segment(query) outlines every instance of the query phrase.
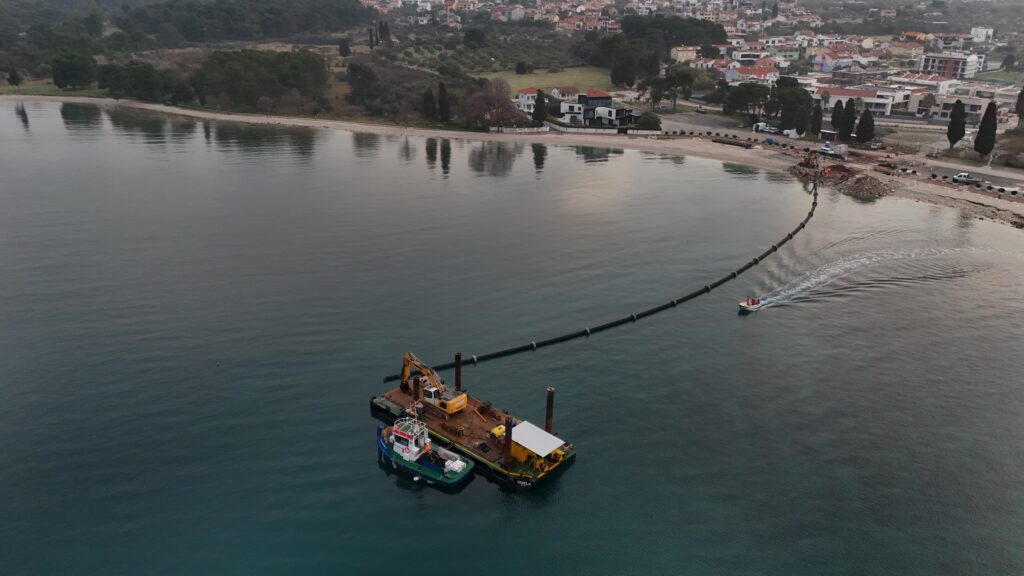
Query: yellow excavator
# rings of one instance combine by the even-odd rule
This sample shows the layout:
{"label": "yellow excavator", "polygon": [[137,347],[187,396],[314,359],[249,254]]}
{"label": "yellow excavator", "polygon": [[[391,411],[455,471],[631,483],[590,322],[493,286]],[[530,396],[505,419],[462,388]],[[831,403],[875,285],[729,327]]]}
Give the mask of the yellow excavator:
{"label": "yellow excavator", "polygon": [[422,398],[419,398],[426,404],[432,406],[446,415],[453,415],[464,409],[468,403],[468,395],[462,391],[451,391],[446,388],[437,373],[431,368],[421,361],[411,352],[405,353],[401,377],[401,389],[412,396],[413,390],[410,384],[412,369],[416,369],[420,375],[415,377],[421,379]]}

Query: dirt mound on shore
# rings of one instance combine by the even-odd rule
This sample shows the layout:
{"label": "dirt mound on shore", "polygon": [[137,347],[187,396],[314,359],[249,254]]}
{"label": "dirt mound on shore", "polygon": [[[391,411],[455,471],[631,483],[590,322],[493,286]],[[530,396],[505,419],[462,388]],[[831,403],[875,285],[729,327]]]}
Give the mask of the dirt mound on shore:
{"label": "dirt mound on shore", "polygon": [[893,192],[893,186],[866,174],[857,174],[851,178],[845,179],[835,187],[842,193],[858,198],[865,199],[875,199],[887,196]]}

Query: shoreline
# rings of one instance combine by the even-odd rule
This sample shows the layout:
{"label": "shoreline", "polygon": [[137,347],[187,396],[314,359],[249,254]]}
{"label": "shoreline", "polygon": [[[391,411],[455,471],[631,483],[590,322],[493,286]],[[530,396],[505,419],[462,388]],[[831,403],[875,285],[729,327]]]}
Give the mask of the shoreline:
{"label": "shoreline", "polygon": [[[396,126],[341,120],[205,111],[131,100],[74,96],[54,96],[1,94],[0,101],[43,101],[85,103],[103,106],[120,106],[169,115],[222,122],[235,122],[254,125],[291,126],[391,135],[476,141],[533,143],[572,146],[595,146],[691,156],[785,172],[800,159],[800,153],[794,150],[757,148],[749,149],[713,143],[706,137],[659,139],[655,137],[547,132],[520,134],[474,132]],[[944,186],[918,178],[902,176],[891,179],[871,172],[871,165],[855,165],[864,173],[889,182],[892,186],[892,196],[963,210],[978,218],[993,220],[1024,229],[1024,203]]]}

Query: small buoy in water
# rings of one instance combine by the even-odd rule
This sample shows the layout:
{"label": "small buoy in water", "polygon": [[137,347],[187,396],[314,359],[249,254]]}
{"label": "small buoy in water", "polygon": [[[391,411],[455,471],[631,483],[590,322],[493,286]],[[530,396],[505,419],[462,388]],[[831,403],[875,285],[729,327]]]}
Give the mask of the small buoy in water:
{"label": "small buoy in water", "polygon": [[420,481],[420,476],[414,476],[413,481],[416,482]]}

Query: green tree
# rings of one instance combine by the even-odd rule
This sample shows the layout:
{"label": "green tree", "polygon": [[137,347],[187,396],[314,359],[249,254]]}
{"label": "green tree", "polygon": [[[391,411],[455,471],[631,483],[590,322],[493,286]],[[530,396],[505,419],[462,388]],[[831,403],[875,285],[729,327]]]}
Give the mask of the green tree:
{"label": "green tree", "polygon": [[661,125],[660,118],[652,112],[644,112],[637,121],[637,127],[646,130],[661,130]]}
{"label": "green tree", "polygon": [[838,100],[832,110],[830,121],[833,130],[838,133],[841,126],[844,113],[842,100]]}
{"label": "green tree", "polygon": [[54,85],[60,88],[83,88],[89,86],[96,80],[97,68],[96,60],[90,56],[83,54],[62,54],[53,59],[51,65]]}
{"label": "green tree", "polygon": [[486,32],[481,28],[471,28],[464,31],[463,38],[463,42],[469,49],[478,49],[482,47],[486,44]]}
{"label": "green tree", "polygon": [[533,120],[538,123],[543,123],[547,115],[547,107],[544,93],[542,90],[538,90],[532,115]]}
{"label": "green tree", "polygon": [[348,96],[348,100],[353,103],[360,104],[364,104],[376,95],[376,91],[378,84],[378,77],[372,68],[367,65],[356,63],[350,63],[347,69],[347,81],[350,87],[350,92]]}
{"label": "green tree", "polygon": [[698,52],[698,56],[702,58],[714,59],[719,58],[721,54],[721,50],[716,46],[712,44],[704,44],[700,46]]}
{"label": "green tree", "polygon": [[839,139],[845,142],[850,141],[853,135],[857,119],[857,113],[855,101],[850,97],[843,109],[843,114],[837,135]]}
{"label": "green tree", "polygon": [[12,62],[9,67],[9,72],[7,78],[8,83],[12,86],[17,87],[22,83],[22,78],[18,70],[16,65]]}
{"label": "green tree", "polygon": [[962,101],[958,99],[955,103],[950,114],[949,122],[946,133],[949,144],[949,149],[951,149],[964,137],[966,130],[966,118],[965,107]]}
{"label": "green tree", "polygon": [[742,83],[730,89],[723,103],[723,111],[727,114],[745,114],[753,120],[764,113],[769,97],[770,90],[768,86],[754,83]]}
{"label": "green tree", "polygon": [[817,101],[812,112],[809,131],[816,136],[820,134],[823,120],[823,113],[821,101]]}
{"label": "green tree", "polygon": [[777,2],[773,5],[771,13],[771,18],[777,18],[779,13],[779,7]]}
{"label": "green tree", "polygon": [[524,61],[518,61],[515,65],[515,73],[518,75],[524,75],[530,73],[530,66]]}
{"label": "green tree", "polygon": [[936,99],[934,94],[928,92],[921,100],[919,106],[921,108],[926,108],[925,117],[931,117],[931,109],[936,105]]}
{"label": "green tree", "polygon": [[1007,71],[1016,71],[1018,67],[1016,54],[1010,52],[1004,59],[1002,63],[1002,68]]}
{"label": "green tree", "polygon": [[351,43],[350,39],[346,37],[347,38],[341,38],[338,43],[338,47],[339,55],[343,57],[347,57],[351,55]]}
{"label": "green tree", "polygon": [[987,106],[981,121],[979,125],[977,134],[974,140],[974,150],[983,156],[987,156],[993,151],[996,140],[997,121],[996,114],[996,106],[994,102],[990,102]]}
{"label": "green tree", "polygon": [[856,138],[859,143],[867,143],[873,141],[875,136],[874,120],[870,110],[865,109],[861,116],[856,128]]}
{"label": "green tree", "polygon": [[771,101],[775,102],[773,113],[779,113],[781,128],[785,130],[796,129],[801,135],[807,131],[813,110],[813,99],[807,91],[798,85],[792,85],[788,83],[784,83],[773,92]]}
{"label": "green tree", "polygon": [[156,34],[156,40],[161,47],[170,48],[179,48],[187,45],[187,40],[174,25],[168,22],[163,22],[158,26]]}
{"label": "green tree", "polygon": [[438,119],[443,123],[447,123],[450,119],[450,106],[448,94],[446,86],[444,82],[440,82],[438,85]]}
{"label": "green tree", "polygon": [[432,119],[436,117],[437,113],[435,101],[432,89],[428,87],[423,95],[422,111],[425,117]]}

